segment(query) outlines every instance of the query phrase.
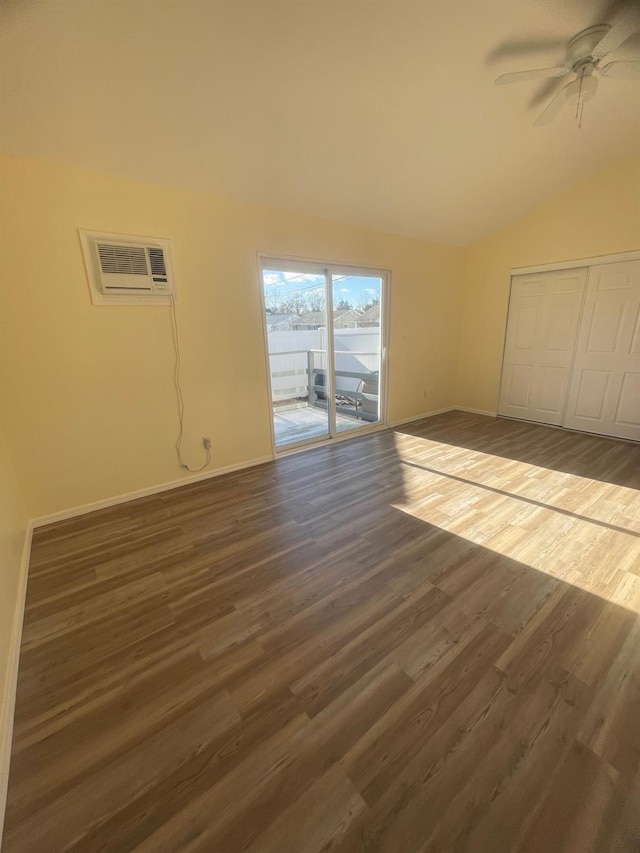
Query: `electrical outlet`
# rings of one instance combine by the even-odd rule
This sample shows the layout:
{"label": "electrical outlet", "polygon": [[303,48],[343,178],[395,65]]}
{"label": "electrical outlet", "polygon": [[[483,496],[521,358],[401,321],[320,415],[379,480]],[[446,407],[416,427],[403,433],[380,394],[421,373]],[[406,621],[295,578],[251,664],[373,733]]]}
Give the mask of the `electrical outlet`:
{"label": "electrical outlet", "polygon": [[210,450],[211,448],[211,441],[210,437],[203,437],[202,439],[203,445],[206,450]]}

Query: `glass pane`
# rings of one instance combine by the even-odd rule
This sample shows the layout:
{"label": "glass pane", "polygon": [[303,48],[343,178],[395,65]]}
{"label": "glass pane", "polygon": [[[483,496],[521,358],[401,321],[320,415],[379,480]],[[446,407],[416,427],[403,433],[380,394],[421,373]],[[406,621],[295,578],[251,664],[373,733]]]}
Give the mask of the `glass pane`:
{"label": "glass pane", "polygon": [[332,275],[334,315],[334,341],[336,428],[338,432],[359,428],[381,421],[381,310],[383,278],[358,275]]}
{"label": "glass pane", "polygon": [[326,438],[329,434],[327,358],[327,317],[326,280],[323,274],[268,269],[263,272],[267,335],[272,394],[272,405],[276,448],[315,438]]}

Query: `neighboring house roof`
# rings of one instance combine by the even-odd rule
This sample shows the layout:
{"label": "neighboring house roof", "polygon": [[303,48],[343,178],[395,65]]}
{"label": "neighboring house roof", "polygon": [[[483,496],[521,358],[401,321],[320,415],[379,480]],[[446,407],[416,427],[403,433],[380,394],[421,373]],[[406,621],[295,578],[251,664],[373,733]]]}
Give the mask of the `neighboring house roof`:
{"label": "neighboring house roof", "polygon": [[[375,326],[380,324],[380,305],[375,305],[363,312],[352,309],[342,309],[334,311],[334,328],[352,328],[362,326]],[[326,326],[326,313],[323,311],[305,312],[291,321],[291,328],[318,328]]]}
{"label": "neighboring house roof", "polygon": [[338,328],[356,327],[361,316],[358,312],[352,309],[347,310],[339,310],[334,312],[334,326]]}
{"label": "neighboring house roof", "polygon": [[[309,311],[298,316],[293,323],[294,327],[303,326],[326,326],[326,311]],[[334,319],[336,319],[346,312],[344,311],[336,311],[334,314]]]}
{"label": "neighboring house roof", "polygon": [[316,312],[307,312],[297,317],[293,323],[293,327],[304,325],[304,326],[315,325],[326,325],[326,313],[323,311],[318,311]]}
{"label": "neighboring house roof", "polygon": [[380,321],[380,303],[372,306],[359,315],[359,325],[379,325]]}
{"label": "neighboring house roof", "polygon": [[294,321],[298,318],[293,314],[275,314],[271,313],[266,315],[267,327],[268,331],[286,331],[291,329]]}
{"label": "neighboring house roof", "polygon": [[[326,326],[326,313],[322,311],[311,311],[300,315],[271,313],[266,315],[267,327],[269,331],[284,331],[305,328],[320,328]],[[362,326],[372,326],[379,325],[380,319],[380,305],[375,305],[363,312],[352,309],[342,309],[334,311],[334,322],[335,328],[352,328]]]}

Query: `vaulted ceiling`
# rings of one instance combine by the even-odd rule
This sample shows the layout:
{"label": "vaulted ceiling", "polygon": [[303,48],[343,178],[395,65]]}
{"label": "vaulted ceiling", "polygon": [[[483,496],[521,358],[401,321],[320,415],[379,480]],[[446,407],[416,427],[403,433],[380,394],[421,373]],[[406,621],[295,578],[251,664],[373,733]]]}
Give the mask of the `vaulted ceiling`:
{"label": "vaulted ceiling", "polygon": [[[640,82],[602,78],[596,97],[585,105],[581,130],[569,108],[551,125],[535,129],[532,124],[550,90],[536,82],[495,88],[494,79],[501,72],[556,64],[564,58],[564,45],[579,29],[614,18],[617,3],[574,0],[157,0],[5,0],[0,13],[1,147],[9,153],[48,158],[141,179],[177,185],[452,244],[466,244],[486,234],[612,160],[640,149]],[[614,57],[640,56],[640,38],[634,36]]]}

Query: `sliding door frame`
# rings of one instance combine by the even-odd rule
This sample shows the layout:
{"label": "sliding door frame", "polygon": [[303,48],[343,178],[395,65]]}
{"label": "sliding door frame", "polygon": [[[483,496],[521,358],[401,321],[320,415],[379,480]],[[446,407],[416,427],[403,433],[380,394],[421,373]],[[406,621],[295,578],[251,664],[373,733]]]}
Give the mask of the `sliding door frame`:
{"label": "sliding door frame", "polygon": [[[391,279],[391,271],[386,268],[378,268],[318,259],[302,258],[284,254],[257,252],[257,279],[260,298],[265,360],[266,385],[272,452],[273,459],[312,448],[343,441],[386,429],[389,422],[389,406],[388,379]],[[381,345],[380,350],[380,420],[375,423],[361,426],[356,429],[338,432],[336,428],[336,410],[335,403],[328,405],[328,418],[329,434],[295,442],[280,448],[276,446],[272,398],[273,400],[268,337],[266,327],[266,309],[263,278],[263,272],[271,267],[281,271],[304,272],[324,276],[327,293],[327,376],[328,402],[334,399],[335,362],[333,316],[333,276],[344,274],[376,277],[382,279],[380,326]]]}

